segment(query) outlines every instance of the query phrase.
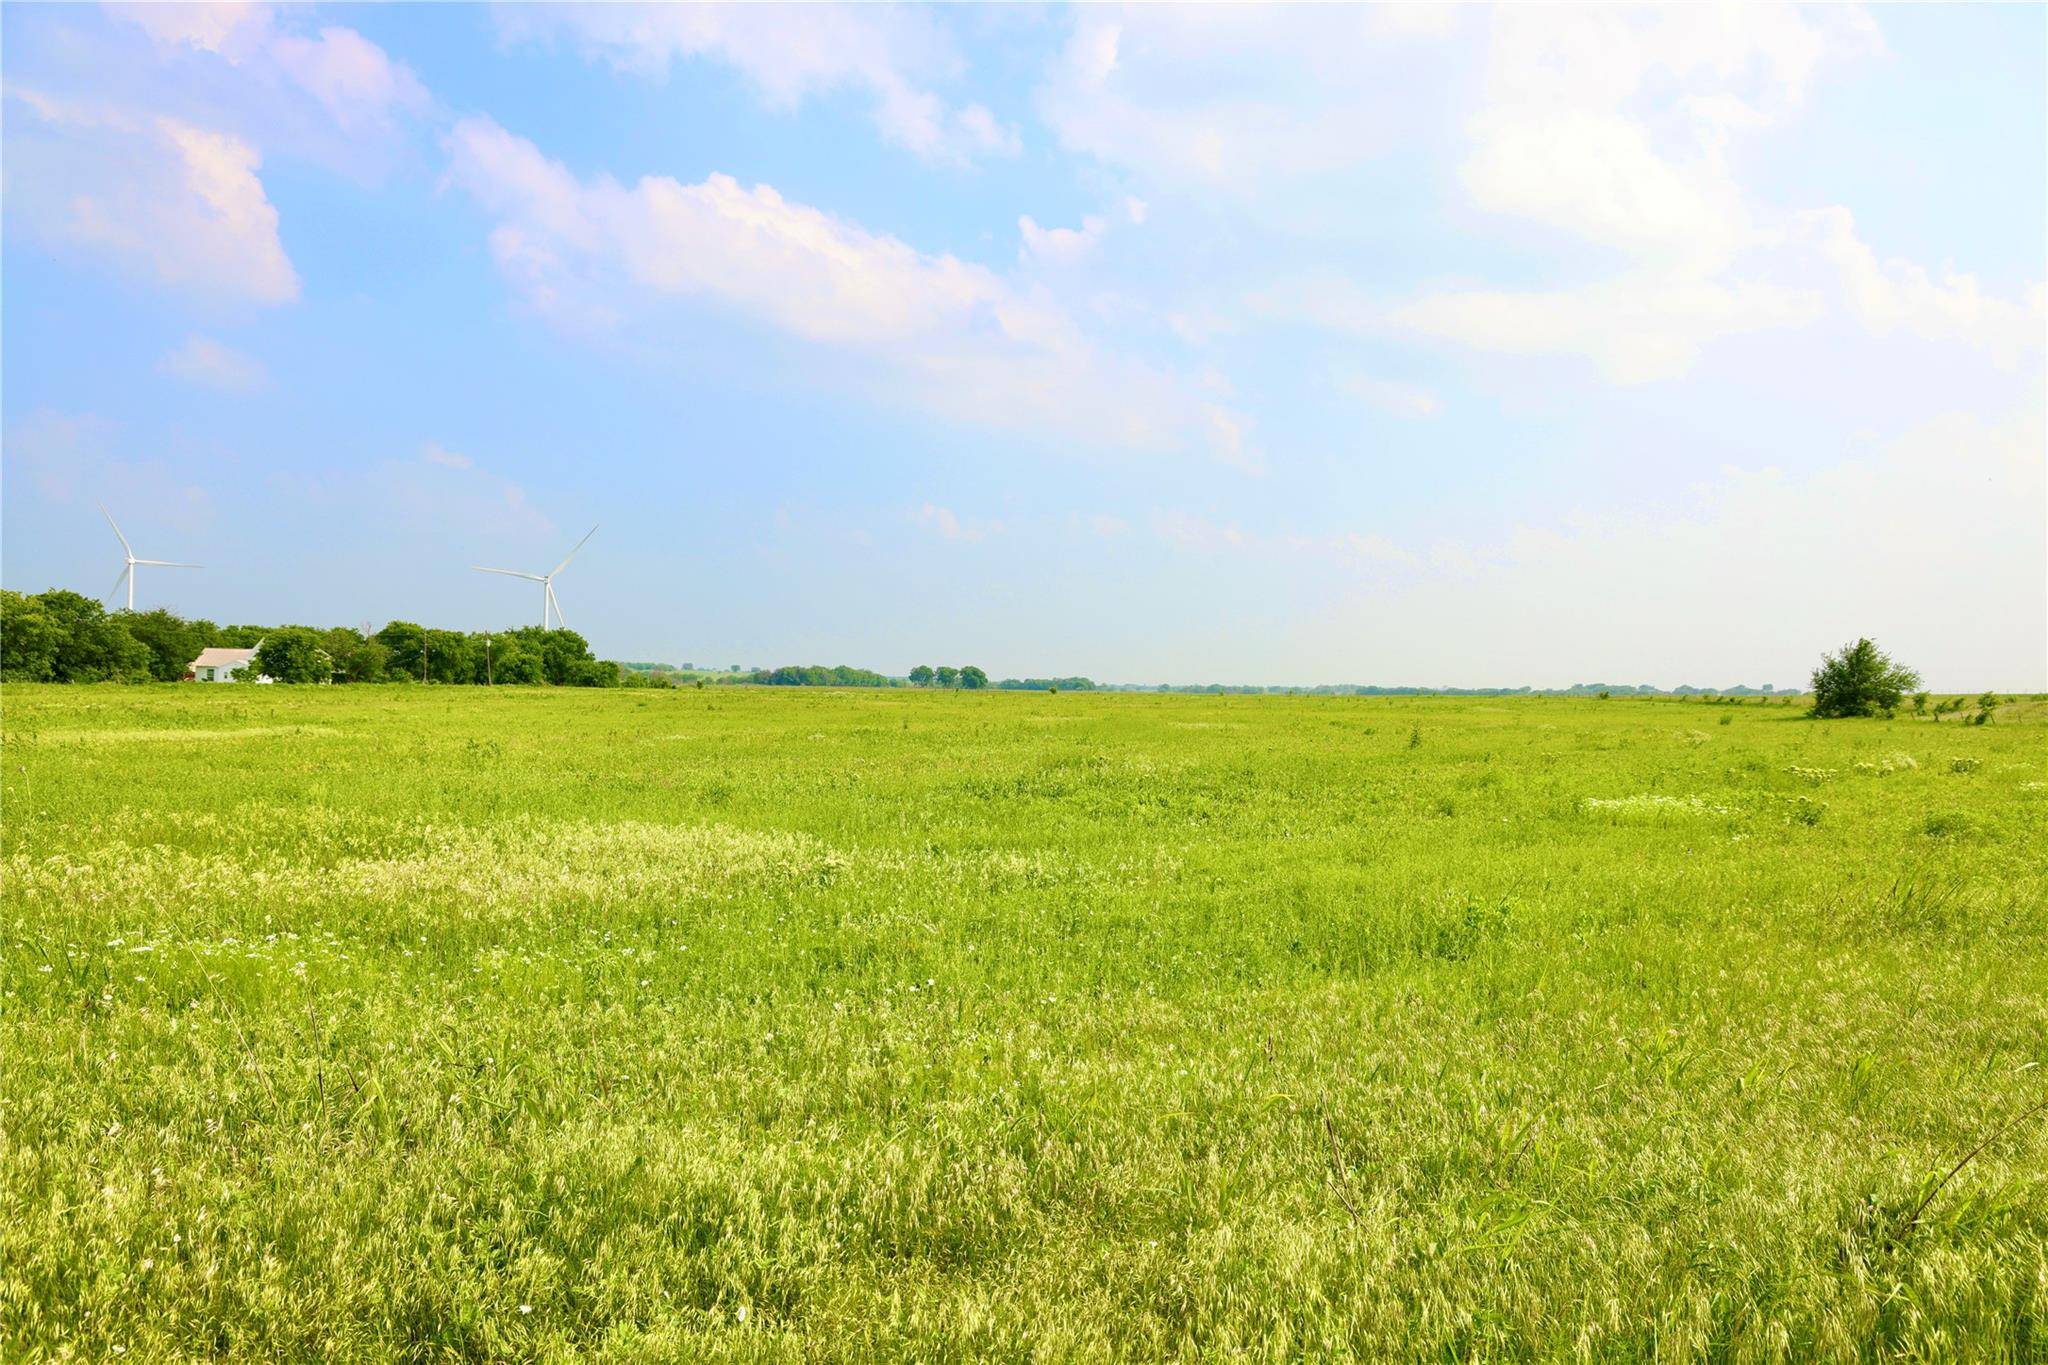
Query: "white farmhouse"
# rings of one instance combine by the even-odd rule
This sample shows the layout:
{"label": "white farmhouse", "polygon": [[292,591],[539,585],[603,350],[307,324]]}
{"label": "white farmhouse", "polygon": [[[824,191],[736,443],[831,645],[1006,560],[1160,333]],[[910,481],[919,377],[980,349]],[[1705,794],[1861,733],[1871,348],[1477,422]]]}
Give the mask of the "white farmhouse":
{"label": "white farmhouse", "polygon": [[[201,682],[230,682],[249,664],[257,651],[253,648],[227,648],[211,647],[203,650],[199,656],[188,665],[188,673],[193,680]],[[261,684],[273,681],[266,676],[260,676],[255,680]]]}

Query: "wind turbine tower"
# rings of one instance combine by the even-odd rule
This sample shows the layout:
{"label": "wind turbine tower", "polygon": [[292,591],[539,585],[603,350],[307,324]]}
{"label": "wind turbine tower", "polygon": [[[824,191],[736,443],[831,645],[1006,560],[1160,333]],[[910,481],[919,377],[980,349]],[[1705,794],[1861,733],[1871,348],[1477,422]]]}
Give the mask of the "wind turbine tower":
{"label": "wind turbine tower", "polygon": [[543,587],[543,614],[541,627],[544,631],[549,628],[550,612],[556,626],[566,627],[566,622],[552,587],[552,579],[561,573],[599,527],[593,526],[562,561],[547,574],[536,574],[499,568],[472,566],[475,571],[504,575],[542,583]]}
{"label": "wind turbine tower", "polygon": [[135,603],[135,568],[142,565],[157,567],[190,568],[196,569],[204,566],[194,564],[136,558],[124,535],[106,507],[102,502],[99,507],[123,547],[125,559],[124,567],[113,588],[113,593],[119,593],[125,580],[127,591],[126,609],[133,612]]}

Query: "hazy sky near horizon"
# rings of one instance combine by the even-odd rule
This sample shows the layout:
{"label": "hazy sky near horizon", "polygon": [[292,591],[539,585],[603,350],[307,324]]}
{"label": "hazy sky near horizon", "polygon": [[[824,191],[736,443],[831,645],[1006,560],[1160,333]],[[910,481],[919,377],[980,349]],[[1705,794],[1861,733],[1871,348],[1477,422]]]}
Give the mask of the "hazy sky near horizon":
{"label": "hazy sky near horizon", "polygon": [[606,657],[714,664],[849,663],[900,673],[919,661],[1126,681],[1484,685],[1801,683],[1822,650],[1868,633],[1946,688],[2048,689],[2048,440],[2043,427],[2048,124],[2044,7],[702,8],[7,6],[4,11],[4,545],[6,586],[106,592],[121,557],[92,502],[104,498],[143,557],[202,561],[203,572],[144,571],[138,602],[225,620],[497,627],[537,620],[539,592],[468,565],[547,569],[595,522],[603,527],[556,587],[569,621]]}

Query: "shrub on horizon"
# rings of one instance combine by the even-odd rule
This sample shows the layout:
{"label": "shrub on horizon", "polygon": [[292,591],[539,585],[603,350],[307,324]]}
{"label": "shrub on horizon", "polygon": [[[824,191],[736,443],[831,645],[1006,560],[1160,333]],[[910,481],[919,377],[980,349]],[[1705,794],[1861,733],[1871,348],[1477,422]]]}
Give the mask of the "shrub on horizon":
{"label": "shrub on horizon", "polygon": [[1811,687],[1815,699],[1811,714],[1819,718],[1860,717],[1893,714],[1906,692],[1919,686],[1921,679],[1914,670],[1896,663],[1867,638],[1861,638],[1834,654],[1824,656],[1822,665],[1812,674]]}

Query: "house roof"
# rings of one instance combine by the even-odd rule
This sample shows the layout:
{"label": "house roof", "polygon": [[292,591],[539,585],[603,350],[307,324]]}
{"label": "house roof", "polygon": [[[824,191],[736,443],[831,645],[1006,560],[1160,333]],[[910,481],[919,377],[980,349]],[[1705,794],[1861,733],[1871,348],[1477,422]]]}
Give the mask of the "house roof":
{"label": "house roof", "polygon": [[195,669],[203,667],[236,667],[248,664],[256,652],[255,648],[230,648],[210,647],[203,650],[188,667]]}

